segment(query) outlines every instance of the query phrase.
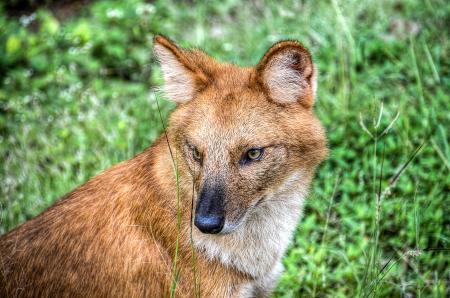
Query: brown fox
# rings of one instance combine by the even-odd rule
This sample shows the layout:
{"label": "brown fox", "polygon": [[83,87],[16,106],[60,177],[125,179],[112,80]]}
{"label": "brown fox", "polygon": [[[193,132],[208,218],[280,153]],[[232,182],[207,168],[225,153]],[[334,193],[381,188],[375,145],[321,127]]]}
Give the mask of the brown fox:
{"label": "brown fox", "polygon": [[162,35],[154,38],[154,51],[160,62],[165,82],[164,89],[168,98],[177,103],[166,132],[149,148],[132,159],[112,167],[66,195],[46,211],[0,238],[0,297],[266,297],[271,293],[283,268],[281,260],[301,216],[303,202],[316,167],[327,155],[325,132],[312,110],[316,89],[316,70],[309,51],[298,42],[290,40],[278,42],[269,49],[255,67],[244,67],[218,62],[199,49],[183,49]]}

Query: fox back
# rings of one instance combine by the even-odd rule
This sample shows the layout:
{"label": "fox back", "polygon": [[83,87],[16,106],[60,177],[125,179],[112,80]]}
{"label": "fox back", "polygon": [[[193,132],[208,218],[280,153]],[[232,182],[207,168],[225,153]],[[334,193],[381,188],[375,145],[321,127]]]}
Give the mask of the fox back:
{"label": "fox back", "polygon": [[312,111],[316,89],[316,71],[309,51],[296,41],[282,41],[272,46],[254,68],[218,62],[199,49],[183,49],[165,37],[157,36],[154,40],[154,51],[160,63],[165,82],[163,89],[169,99],[177,103],[166,132],[149,148],[132,159],[112,167],[67,195],[46,211],[0,238],[0,296],[96,296],[167,297],[171,292],[180,297],[264,297],[269,295],[282,271],[281,260],[299,221],[305,196],[317,166],[327,155],[325,132]]}

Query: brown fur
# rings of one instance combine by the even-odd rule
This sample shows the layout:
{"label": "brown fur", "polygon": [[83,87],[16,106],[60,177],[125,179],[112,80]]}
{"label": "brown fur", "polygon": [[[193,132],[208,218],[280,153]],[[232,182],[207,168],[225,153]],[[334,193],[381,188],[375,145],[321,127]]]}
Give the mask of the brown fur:
{"label": "brown fur", "polygon": [[[307,80],[313,71],[310,53],[295,41],[280,42],[272,47],[256,68],[243,68],[229,64],[220,64],[201,51],[181,49],[164,37],[158,36],[155,42],[172,52],[194,80],[194,98],[178,106],[172,115],[167,133],[172,152],[178,163],[180,175],[179,195],[182,219],[180,234],[177,225],[177,191],[173,165],[167,141],[163,136],[144,152],[107,170],[67,195],[46,211],[0,238],[0,297],[80,297],[168,297],[172,281],[172,271],[178,233],[180,235],[177,267],[180,271],[176,289],[176,297],[194,297],[199,291],[202,297],[237,296],[243,285],[260,278],[226,265],[218,260],[207,258],[203,251],[194,248],[196,265],[193,269],[193,252],[190,240],[191,203],[207,178],[213,177],[226,183],[227,202],[226,207],[227,220],[237,221],[267,193],[280,187],[282,181],[300,167],[305,173],[305,185],[310,182],[315,168],[326,155],[324,132],[312,112],[312,93],[308,91],[295,103],[281,104],[269,96],[261,75],[272,56],[291,50],[299,53],[299,69],[310,68]],[[253,146],[267,147],[264,162],[241,169],[238,164],[243,152]],[[193,160],[189,145],[196,145],[202,153],[203,164],[198,164]],[[194,238],[202,234],[194,226]],[[219,236],[222,242],[227,243],[227,235]]]}

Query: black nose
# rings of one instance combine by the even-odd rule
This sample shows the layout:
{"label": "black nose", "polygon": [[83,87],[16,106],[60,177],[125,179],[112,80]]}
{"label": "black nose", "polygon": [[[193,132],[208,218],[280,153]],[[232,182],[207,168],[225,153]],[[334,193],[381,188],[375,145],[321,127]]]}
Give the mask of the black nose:
{"label": "black nose", "polygon": [[194,224],[200,231],[204,233],[215,234],[220,232],[224,226],[225,218],[224,201],[225,203],[225,193],[224,188],[221,183],[216,182],[212,183],[206,180],[199,195],[195,213],[195,217]]}
{"label": "black nose", "polygon": [[219,233],[222,229],[224,225],[224,217],[222,216],[210,215],[197,215],[196,214],[194,223],[197,228],[202,232],[205,233],[214,234]]}

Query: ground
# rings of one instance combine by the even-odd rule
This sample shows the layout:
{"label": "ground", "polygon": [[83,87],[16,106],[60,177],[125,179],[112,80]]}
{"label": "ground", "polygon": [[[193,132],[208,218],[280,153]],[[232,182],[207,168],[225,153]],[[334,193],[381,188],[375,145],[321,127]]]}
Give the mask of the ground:
{"label": "ground", "polygon": [[303,218],[284,262],[286,269],[273,297],[444,297],[450,295],[450,152],[449,144],[450,107],[450,4],[446,0],[410,1],[298,1],[288,0],[275,2],[255,0],[247,3],[231,0],[205,3],[161,1],[147,3],[138,0],[124,1],[91,1],[73,13],[45,9],[10,13],[0,8],[0,180],[0,235],[39,213],[64,194],[113,164],[132,157],[151,144],[162,130],[156,99],[160,103],[164,122],[174,106],[153,91],[162,83],[160,70],[151,52],[153,35],[159,32],[179,41],[181,45],[201,47],[220,60],[245,65],[256,64],[270,44],[282,39],[297,39],[311,49],[320,74],[316,112],[328,131],[330,158],[321,166],[307,202]]}

